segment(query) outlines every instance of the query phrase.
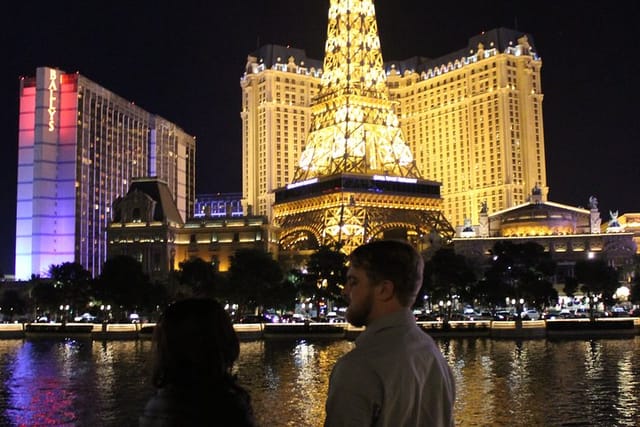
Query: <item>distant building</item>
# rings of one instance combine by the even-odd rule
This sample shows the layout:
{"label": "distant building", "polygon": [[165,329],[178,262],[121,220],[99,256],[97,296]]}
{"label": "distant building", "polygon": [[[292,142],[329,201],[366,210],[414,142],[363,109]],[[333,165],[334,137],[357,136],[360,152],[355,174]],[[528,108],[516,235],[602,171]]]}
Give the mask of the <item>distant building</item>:
{"label": "distant building", "polygon": [[111,201],[126,193],[134,177],[157,176],[166,183],[182,218],[193,213],[195,193],[195,139],[174,124],[139,107],[77,73],[70,74],[55,68],[41,67],[36,70],[36,76],[21,79],[20,92],[15,274],[18,279],[27,279],[33,274],[46,274],[50,265],[77,261],[94,275],[99,274],[107,254],[107,227],[111,214]]}
{"label": "distant building", "polygon": [[272,206],[274,202],[274,190],[283,187],[292,182],[298,161],[306,142],[308,133],[311,127],[311,102],[318,94],[323,61],[307,58],[305,50],[273,45],[266,45],[248,56],[245,73],[241,80],[242,94],[242,187],[244,212],[267,216],[272,221]]}
{"label": "distant building", "polygon": [[[198,218],[207,217],[224,217],[231,216],[235,217],[239,216],[243,216],[242,197],[242,193],[217,193],[215,194],[197,194],[196,197],[194,217]],[[246,213],[251,216],[251,211]]]}
{"label": "distant building", "polygon": [[200,258],[212,264],[217,271],[225,272],[229,269],[231,256],[239,249],[257,249],[269,253],[276,259],[278,255],[278,243],[276,231],[268,222],[266,216],[244,216],[240,217],[211,217],[195,218],[186,222],[176,235],[175,245],[176,251],[174,269],[179,268],[179,263],[195,258]]}
{"label": "distant building", "polygon": [[633,233],[633,239],[636,244],[637,253],[640,254],[640,213],[625,213],[618,218],[619,223],[623,231],[629,233]]}
{"label": "distant building", "polygon": [[530,34],[504,28],[496,28],[471,37],[466,47],[435,59],[416,57],[403,61],[390,61],[386,64],[389,69],[388,82],[391,98],[399,102],[396,112],[400,120],[400,125],[414,154],[418,168],[423,175],[442,183],[443,213],[453,226],[463,225],[465,217],[477,224],[480,214],[481,202],[485,201],[493,212],[508,209],[526,202],[530,189],[536,186],[540,188],[542,198],[546,200],[547,192],[543,123],[541,73],[542,61],[535,48],[533,38]]}
{"label": "distant building", "polygon": [[112,204],[112,219],[107,227],[108,249],[108,258],[120,255],[127,255],[141,263],[144,271],[153,280],[164,280],[174,268],[176,255],[176,237],[184,224],[175,204],[167,184],[159,180],[151,178],[133,179],[130,188],[126,195],[117,198]]}
{"label": "distant building", "polygon": [[264,216],[213,216],[205,215],[183,222],[171,197],[167,184],[155,178],[134,179],[127,194],[113,201],[112,220],[108,227],[108,256],[128,255],[141,262],[144,272],[153,280],[165,280],[171,271],[179,269],[179,263],[198,257],[210,263],[219,271],[227,271],[230,264],[230,257],[239,249],[259,249],[277,255],[277,241],[274,231]]}
{"label": "distant building", "polygon": [[[541,73],[542,62],[535,48],[532,35],[502,27],[471,37],[465,48],[435,59],[416,57],[401,61],[386,61],[384,65],[388,90],[404,138],[412,153],[421,176],[440,182],[444,215],[453,226],[462,225],[466,217],[477,224],[481,202],[485,200],[493,211],[511,208],[525,202],[530,188],[537,184],[545,199],[547,192],[543,127]],[[251,207],[253,213],[273,218],[274,191],[291,183],[312,126],[312,106],[319,92],[324,71],[322,62],[307,57],[304,50],[273,45],[267,45],[250,54],[241,80],[243,161],[242,170],[244,211]]]}
{"label": "distant building", "polygon": [[[558,267],[555,281],[563,282],[565,277],[574,275],[573,267],[578,260],[601,259],[612,267],[625,269],[631,265],[636,249],[636,244],[633,240],[633,233],[624,232],[610,233],[602,233],[600,229],[601,220],[596,200],[592,198],[589,210],[543,200],[538,190],[534,189],[533,193],[529,201],[514,207],[490,214],[482,209],[480,214],[479,223],[473,227],[473,234],[467,234],[463,237],[454,238],[455,251],[468,257],[481,259],[491,255],[491,250],[497,241],[507,241],[518,243],[533,241],[543,246],[556,262]],[[462,230],[458,229],[457,236],[462,236]]]}

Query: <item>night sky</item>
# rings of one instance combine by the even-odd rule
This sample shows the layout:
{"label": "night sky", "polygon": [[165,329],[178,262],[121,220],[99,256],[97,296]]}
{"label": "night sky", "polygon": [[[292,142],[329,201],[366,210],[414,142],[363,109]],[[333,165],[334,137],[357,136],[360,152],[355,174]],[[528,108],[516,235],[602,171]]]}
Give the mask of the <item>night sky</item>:
{"label": "night sky", "polygon": [[[33,76],[37,66],[55,66],[67,72],[77,72],[136,104],[175,123],[197,138],[197,193],[241,192],[241,163],[240,80],[248,54],[263,44],[282,44],[305,49],[309,57],[322,59],[326,32],[328,0],[248,0],[222,3],[208,0],[196,1],[56,1],[4,2],[0,9],[0,45],[5,55],[0,68],[0,178],[0,270],[12,275],[14,266],[18,101],[19,76]],[[590,194],[598,197],[603,221],[609,220],[609,211],[640,212],[636,188],[640,180],[640,126],[638,57],[640,48],[637,32],[640,23],[640,7],[636,1],[598,2],[548,0],[535,2],[466,0],[438,2],[423,0],[378,0],[376,8],[384,60],[399,60],[414,56],[437,57],[465,47],[470,36],[497,27],[513,28],[532,34],[535,47],[542,58],[543,111],[549,200],[576,206],[586,206]]]}

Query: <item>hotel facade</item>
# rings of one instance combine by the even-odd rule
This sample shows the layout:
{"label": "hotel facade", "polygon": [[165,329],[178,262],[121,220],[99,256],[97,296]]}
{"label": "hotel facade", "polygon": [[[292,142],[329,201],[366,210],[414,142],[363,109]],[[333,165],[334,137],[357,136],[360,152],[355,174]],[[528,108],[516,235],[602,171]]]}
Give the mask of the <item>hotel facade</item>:
{"label": "hotel facade", "polygon": [[77,73],[67,73],[56,68],[39,67],[34,77],[20,79],[19,118],[15,273],[17,279],[27,279],[34,275],[46,275],[50,266],[66,262],[78,262],[95,276],[100,273],[107,254],[107,229],[112,201],[126,193],[134,177],[155,176],[167,183],[181,216],[185,218],[193,214],[195,195],[195,138],[174,124],[139,107]]}
{"label": "hotel facade", "polygon": [[[477,224],[482,203],[486,202],[493,211],[506,209],[526,202],[532,188],[539,187],[545,199],[547,192],[542,112],[541,61],[535,50],[531,36],[521,32],[500,28],[472,37],[466,48],[437,59],[417,57],[402,61],[385,61],[390,100],[395,102],[395,111],[406,141],[412,152],[421,175],[442,183],[443,213],[453,226],[462,225],[466,218]],[[268,45],[248,56],[245,73],[242,78],[243,207],[246,212],[273,218],[274,191],[291,183],[310,129],[312,100],[318,95],[323,70],[321,62],[307,57],[304,50]]]}
{"label": "hotel facade", "polygon": [[239,199],[232,195],[222,197],[213,195],[204,196],[199,201],[203,212],[184,221],[180,215],[166,183],[156,178],[135,178],[132,182],[127,194],[116,199],[112,206],[112,220],[107,228],[108,246],[108,257],[129,256],[140,262],[143,270],[151,280],[161,282],[166,280],[171,272],[179,270],[182,263],[192,259],[199,258],[209,263],[216,271],[225,272],[229,269],[232,257],[238,250],[247,249],[259,250],[270,253],[276,258],[278,254],[278,246],[277,235],[264,216],[256,217],[241,216],[233,208],[239,204]]}

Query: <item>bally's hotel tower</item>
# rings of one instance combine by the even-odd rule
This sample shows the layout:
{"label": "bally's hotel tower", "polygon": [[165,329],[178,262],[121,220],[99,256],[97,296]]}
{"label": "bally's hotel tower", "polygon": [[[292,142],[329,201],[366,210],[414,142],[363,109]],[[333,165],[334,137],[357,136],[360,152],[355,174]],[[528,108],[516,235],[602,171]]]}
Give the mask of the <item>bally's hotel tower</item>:
{"label": "bally's hotel tower", "polygon": [[99,274],[106,257],[107,244],[106,230],[111,214],[111,204],[118,197],[126,194],[132,178],[154,176],[167,183],[183,218],[191,216],[195,197],[195,138],[174,124],[135,105],[77,73],[67,73],[56,68],[42,67],[37,69],[35,77],[21,78],[19,97],[19,119],[15,273],[17,279],[28,279],[33,275],[46,275],[50,266],[68,262],[77,262],[95,275]]}

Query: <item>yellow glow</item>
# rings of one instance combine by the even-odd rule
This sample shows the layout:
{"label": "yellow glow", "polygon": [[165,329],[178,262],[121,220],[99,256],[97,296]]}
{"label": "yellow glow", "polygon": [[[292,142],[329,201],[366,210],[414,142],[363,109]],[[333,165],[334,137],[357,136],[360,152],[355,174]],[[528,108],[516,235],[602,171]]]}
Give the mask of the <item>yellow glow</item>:
{"label": "yellow glow", "polygon": [[405,141],[399,126],[399,122],[389,98],[379,40],[374,6],[372,0],[332,0],[329,11],[328,33],[325,49],[324,72],[321,79],[317,103],[312,108],[312,132],[308,135],[306,149],[301,153],[294,182],[305,181],[314,177],[343,172],[370,173],[384,173],[393,175],[419,177],[412,153]]}

